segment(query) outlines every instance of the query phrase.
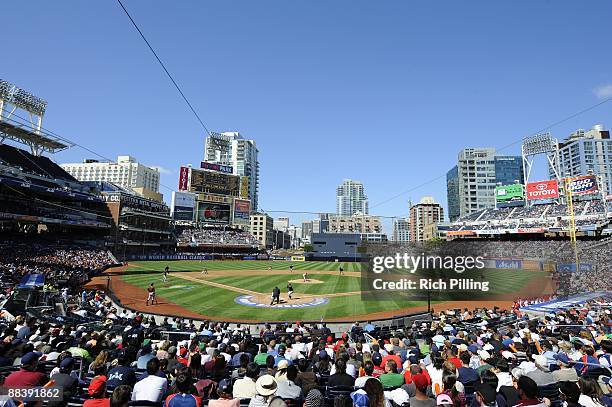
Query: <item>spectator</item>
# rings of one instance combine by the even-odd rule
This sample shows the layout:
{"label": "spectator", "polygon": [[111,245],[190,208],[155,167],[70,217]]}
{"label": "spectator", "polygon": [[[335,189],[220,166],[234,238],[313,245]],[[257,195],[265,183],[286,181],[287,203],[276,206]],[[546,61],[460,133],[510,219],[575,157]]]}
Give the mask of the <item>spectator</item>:
{"label": "spectator", "polygon": [[230,379],[222,379],[217,388],[217,393],[220,399],[214,400],[209,400],[208,405],[210,407],[238,407],[240,404],[240,399],[232,397],[232,385]]}
{"label": "spectator", "polygon": [[192,379],[189,374],[189,370],[179,373],[176,378],[175,385],[175,392],[167,397],[165,401],[165,407],[201,407],[201,398],[192,394],[191,395],[192,387]]}
{"label": "spectator", "polygon": [[129,405],[132,389],[129,385],[118,385],[113,391],[110,401],[110,407],[126,407]]}
{"label": "spectator", "polygon": [[359,377],[355,380],[355,387],[357,387],[362,388],[365,384],[368,379],[373,378],[373,374],[374,366],[372,362],[373,361],[366,361],[363,366],[364,374],[363,376]]}
{"label": "spectator", "polygon": [[[417,374],[412,377],[412,382],[415,387],[415,396],[410,399],[410,407],[434,407],[437,402],[427,396],[427,392],[428,382],[427,377],[423,374]],[[450,402],[450,397],[444,394],[448,399]]]}
{"label": "spectator", "polygon": [[404,376],[397,372],[397,366],[395,360],[389,359],[385,366],[385,373],[378,378],[382,384],[385,389],[391,388],[395,388],[399,387],[404,384]]}
{"label": "spectator", "polygon": [[271,375],[267,374],[258,378],[256,382],[256,395],[250,400],[249,407],[267,407],[272,399],[276,393],[277,389],[277,384],[276,379]]}
{"label": "spectator", "polygon": [[277,380],[278,386],[276,396],[280,397],[284,399],[299,399],[302,393],[302,389],[295,383],[298,375],[298,368],[294,365],[288,365],[286,373],[286,380]]}
{"label": "spectator", "polygon": [[88,393],[91,398],[84,402],[83,407],[110,407],[110,398],[105,397],[106,395],[106,376],[102,375],[101,376],[97,376],[92,379],[88,387]]}
{"label": "spectator", "polygon": [[233,397],[239,399],[250,399],[256,395],[256,381],[259,375],[259,367],[254,363],[249,363],[247,366],[245,376],[244,378],[236,380],[233,387]]}
{"label": "spectator", "polygon": [[133,369],[127,366],[127,358],[126,353],[122,351],[117,357],[117,365],[109,370],[108,373],[107,388],[113,389],[121,385],[133,386],[136,382],[136,377],[135,373]]}
{"label": "spectator", "polygon": [[[64,400],[69,398],[76,394],[78,389],[78,379],[70,375],[71,372],[74,366],[74,359],[71,357],[66,357],[61,362],[59,372],[51,376],[51,380],[55,381],[54,387],[62,388],[62,397]],[[50,401],[48,405],[51,407],[58,407],[66,404],[62,401]]]}
{"label": "spectator", "polygon": [[342,359],[338,359],[335,364],[335,373],[329,377],[328,384],[329,387],[344,386],[349,387],[354,386],[355,379],[350,375],[346,373],[346,362]]}
{"label": "spectator", "polygon": [[136,383],[134,386],[132,394],[132,400],[146,400],[154,402],[160,402],[167,391],[167,379],[157,376],[160,367],[160,363],[158,359],[154,357],[148,361],[146,366],[147,372],[147,376]]}
{"label": "spectator", "polygon": [[10,374],[4,381],[4,386],[9,387],[35,387],[44,385],[47,381],[46,375],[40,372],[36,371],[39,359],[42,354],[38,352],[29,352],[21,357],[21,368],[17,371]]}
{"label": "spectator", "polygon": [[529,406],[546,407],[545,403],[538,399],[538,386],[534,380],[527,376],[521,376],[518,380],[517,384],[517,388],[519,393],[520,401],[518,405],[520,407],[524,407]]}

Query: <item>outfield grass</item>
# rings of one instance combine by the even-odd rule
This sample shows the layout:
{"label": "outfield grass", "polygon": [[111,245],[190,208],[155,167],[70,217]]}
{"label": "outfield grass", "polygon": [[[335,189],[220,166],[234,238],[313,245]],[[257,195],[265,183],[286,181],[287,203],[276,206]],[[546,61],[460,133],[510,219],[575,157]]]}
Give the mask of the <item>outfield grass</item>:
{"label": "outfield grass", "polygon": [[[379,300],[364,300],[360,294],[330,297],[327,304],[315,307],[295,309],[269,308],[257,308],[238,304],[233,300],[241,294],[231,290],[207,285],[183,278],[178,271],[201,271],[205,266],[209,270],[244,270],[244,275],[212,276],[207,280],[268,295],[274,286],[278,286],[284,295],[288,280],[301,279],[301,270],[318,271],[333,271],[342,266],[345,271],[360,271],[360,263],[293,262],[279,261],[180,261],[164,262],[154,262],[136,262],[131,264],[128,273],[122,276],[122,280],[144,289],[152,282],[156,283],[158,295],[165,299],[198,313],[220,319],[228,318],[248,320],[275,321],[315,320],[337,318],[350,318],[351,316],[425,305],[426,301],[417,301],[387,292],[382,295]],[[356,292],[360,290],[360,277],[335,274],[314,274],[310,276],[325,283],[319,284],[293,284],[296,293],[315,295]],[[531,271],[492,269],[483,272],[494,288],[489,295],[517,292],[523,287],[536,275],[542,275]],[[267,270],[270,265],[273,270],[287,270],[284,274],[255,274],[248,271]],[[161,284],[162,272],[167,264],[172,272],[167,283]],[[462,278],[478,278],[479,275],[462,274]],[[473,295],[471,299],[485,299],[483,295]],[[289,273],[289,264],[294,266],[294,273]],[[462,298],[454,298],[460,300],[465,300],[465,292]]]}

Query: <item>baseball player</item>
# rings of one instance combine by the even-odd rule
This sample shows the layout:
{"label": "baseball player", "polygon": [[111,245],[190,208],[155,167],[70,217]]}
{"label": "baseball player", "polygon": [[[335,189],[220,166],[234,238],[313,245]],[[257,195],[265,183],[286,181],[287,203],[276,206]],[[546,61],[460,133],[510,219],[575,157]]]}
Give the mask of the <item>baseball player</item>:
{"label": "baseball player", "polygon": [[292,283],[290,282],[288,282],[287,289],[287,293],[290,300],[292,299],[293,289]]}
{"label": "baseball player", "polygon": [[149,305],[149,301],[151,301],[151,305],[156,304],[157,304],[156,293],[154,285],[154,283],[151,283],[149,287],[147,288],[148,294],[146,302],[147,307]]}

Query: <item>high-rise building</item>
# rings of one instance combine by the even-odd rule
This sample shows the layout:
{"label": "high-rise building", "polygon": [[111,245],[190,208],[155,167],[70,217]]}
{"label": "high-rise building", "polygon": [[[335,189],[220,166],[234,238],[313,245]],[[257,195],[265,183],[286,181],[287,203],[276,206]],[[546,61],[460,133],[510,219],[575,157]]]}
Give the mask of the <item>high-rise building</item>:
{"label": "high-rise building", "polygon": [[505,185],[513,184],[517,180],[522,182],[523,178],[522,156],[508,156],[496,155],[495,148],[466,148],[459,153],[455,177],[455,166],[447,174],[447,197],[449,208],[449,217],[451,221],[482,209],[495,207],[495,188],[498,184]]}
{"label": "high-rise building", "polygon": [[410,231],[410,242],[421,242],[425,240],[423,234],[426,227],[431,224],[441,222],[444,220],[444,215],[442,206],[438,203],[436,203],[433,197],[427,196],[421,199],[419,203],[411,206],[410,209],[409,225]]}
{"label": "high-rise building", "polygon": [[394,219],[393,224],[393,241],[400,243],[406,243],[410,241],[410,222],[409,218],[400,218],[398,219]]}
{"label": "high-rise building", "polygon": [[368,200],[365,194],[362,182],[346,179],[337,187],[336,194],[336,215],[351,216],[358,212],[365,214],[369,214]]}
{"label": "high-rise building", "polygon": [[301,237],[304,242],[308,242],[312,241],[310,239],[313,232],[313,221],[306,221],[302,222],[302,233]]}
{"label": "high-rise building", "polygon": [[448,171],[446,176],[447,188],[447,197],[448,215],[451,222],[457,220],[460,216],[459,188],[458,167],[456,164],[452,169]]}
{"label": "high-rise building", "polygon": [[279,230],[284,232],[288,232],[287,231],[289,227],[289,218],[287,217],[280,217],[276,219],[275,219],[273,223],[274,227],[275,230]]}
{"label": "high-rise building", "polygon": [[258,205],[259,168],[258,155],[258,151],[255,141],[245,139],[237,132],[225,132],[223,133],[212,133],[207,136],[205,142],[204,161],[210,163],[232,166],[233,174],[248,177],[248,196],[251,201],[251,208],[256,212]]}
{"label": "high-rise building", "polygon": [[142,194],[150,191],[155,193],[159,192],[160,178],[160,174],[158,168],[151,168],[137,162],[136,158],[129,156],[118,156],[117,162],[101,162],[89,159],[81,163],[68,163],[60,165],[63,169],[79,181],[85,181],[108,182],[119,186],[126,189],[138,192]]}
{"label": "high-rise building", "polygon": [[379,217],[360,213],[356,213],[351,216],[334,215],[329,217],[329,233],[382,233],[382,229]]}
{"label": "high-rise building", "polygon": [[273,219],[268,215],[264,213],[252,213],[250,216],[250,220],[249,231],[254,237],[258,239],[260,248],[272,249],[275,238],[274,234],[273,225]]}
{"label": "high-rise building", "polygon": [[[604,129],[604,125],[600,124],[595,126],[590,130],[578,129],[559,145],[559,173],[561,177],[570,177],[586,175],[590,172],[598,176],[604,189],[603,193],[607,195],[612,194],[612,139],[610,139],[610,132]],[[554,178],[554,172],[552,168],[548,168],[551,179]]]}

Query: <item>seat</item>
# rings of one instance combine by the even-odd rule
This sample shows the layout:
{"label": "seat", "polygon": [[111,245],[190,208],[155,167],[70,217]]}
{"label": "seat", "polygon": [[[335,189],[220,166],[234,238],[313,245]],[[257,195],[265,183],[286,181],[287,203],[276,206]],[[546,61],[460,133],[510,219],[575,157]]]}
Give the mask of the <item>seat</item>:
{"label": "seat", "polygon": [[554,383],[552,384],[538,387],[538,394],[540,398],[545,398],[549,399],[551,403],[551,407],[561,407],[563,404],[561,397],[558,383]]}

